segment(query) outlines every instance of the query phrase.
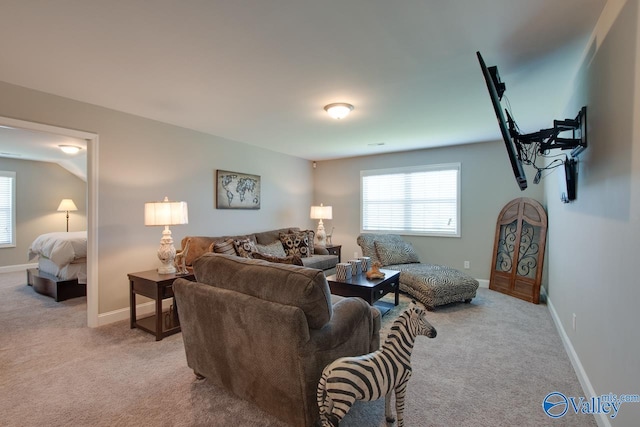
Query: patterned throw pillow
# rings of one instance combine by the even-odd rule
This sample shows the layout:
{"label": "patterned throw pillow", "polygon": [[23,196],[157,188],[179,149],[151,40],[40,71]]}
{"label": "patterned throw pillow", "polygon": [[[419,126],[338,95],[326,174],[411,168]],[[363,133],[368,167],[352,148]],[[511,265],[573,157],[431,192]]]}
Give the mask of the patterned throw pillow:
{"label": "patterned throw pillow", "polygon": [[306,232],[298,232],[285,234],[283,233],[280,234],[280,240],[282,244],[287,255],[297,255],[301,257],[309,257],[310,253],[308,237],[308,233]]}
{"label": "patterned throw pillow", "polygon": [[278,240],[266,245],[256,244],[256,251],[260,253],[278,257],[285,257],[286,255],[285,251],[282,244],[280,240]]}
{"label": "patterned throw pillow", "polygon": [[398,264],[415,263],[420,262],[418,256],[410,243],[406,242],[398,242],[390,243],[375,241],[374,243],[378,258],[383,266]]}
{"label": "patterned throw pillow", "polygon": [[228,240],[213,243],[210,248],[209,252],[231,255],[238,255],[235,248],[233,239],[226,239]]}
{"label": "patterned throw pillow", "polygon": [[251,253],[257,251],[254,240],[248,239],[241,239],[239,240],[233,240],[234,245],[236,252],[238,256],[247,258],[251,258]]}
{"label": "patterned throw pillow", "polygon": [[274,256],[263,253],[257,252],[252,252],[252,259],[260,259],[271,262],[303,266],[303,263],[301,257],[297,255],[284,256],[282,257]]}
{"label": "patterned throw pillow", "polygon": [[314,248],[315,231],[311,230],[303,230],[302,233],[307,233],[308,237],[309,247],[309,254],[312,255],[315,253]]}

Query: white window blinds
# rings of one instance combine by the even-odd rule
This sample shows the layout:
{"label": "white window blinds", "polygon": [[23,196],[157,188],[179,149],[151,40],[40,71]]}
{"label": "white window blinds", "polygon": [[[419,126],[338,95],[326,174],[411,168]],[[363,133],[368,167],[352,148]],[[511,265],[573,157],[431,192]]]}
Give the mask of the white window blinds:
{"label": "white window blinds", "polygon": [[0,171],[0,247],[15,246],[15,172]]}
{"label": "white window blinds", "polygon": [[456,163],[392,169],[361,171],[361,232],[387,232],[391,233],[448,236],[460,236],[460,164]]}

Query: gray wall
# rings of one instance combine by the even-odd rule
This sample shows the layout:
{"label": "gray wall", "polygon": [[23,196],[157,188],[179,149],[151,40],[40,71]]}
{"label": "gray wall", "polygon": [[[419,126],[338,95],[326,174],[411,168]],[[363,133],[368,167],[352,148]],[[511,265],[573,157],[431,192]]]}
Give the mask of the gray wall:
{"label": "gray wall", "polygon": [[[171,227],[176,243],[185,235],[217,235],[250,232],[289,226],[309,227],[313,225],[309,217],[312,194],[311,165],[308,161],[174,126],[0,82],[0,116],[91,132],[99,135],[98,154],[98,210],[97,214],[99,313],[103,314],[118,310],[128,311],[129,302],[127,273],[156,268],[159,264],[156,253],[162,233],[161,227],[145,227],[143,223],[143,206],[146,201],[161,200],[165,195],[174,200],[187,201],[189,209],[189,225]],[[216,210],[214,202],[215,169],[222,169],[260,175],[262,179],[262,202],[260,211]]]}
{"label": "gray wall", "polygon": [[44,162],[4,158],[0,158],[0,170],[16,171],[16,248],[0,248],[0,267],[28,264],[27,252],[30,245],[37,236],[44,233],[66,230],[66,214],[56,210],[62,198],[72,198],[79,211],[69,212],[69,231],[75,231],[86,230],[87,225],[86,210],[86,183],[57,164]]}
{"label": "gray wall", "polygon": [[[577,200],[569,205],[560,203],[552,187],[547,188],[549,219],[549,299],[590,382],[596,395],[629,393],[640,394],[640,309],[640,279],[638,275],[638,265],[640,250],[640,78],[639,31],[640,17],[638,0],[608,2],[606,11],[617,12],[613,6],[623,6],[619,14],[612,13],[612,21],[601,20],[594,43],[578,72],[576,83],[564,112],[566,117],[573,117],[582,105],[587,105],[589,147],[580,157]],[[615,426],[637,425],[640,418],[640,403],[627,403],[622,405],[618,416],[608,421]],[[576,316],[576,329],[572,325],[574,312]]]}
{"label": "gray wall", "polygon": [[324,222],[328,232],[334,227],[333,243],[342,245],[343,261],[352,258],[355,252],[362,254],[355,241],[360,231],[360,171],[396,167],[461,162],[461,237],[428,237],[406,236],[418,252],[422,261],[431,263],[448,265],[463,270],[465,260],[470,262],[469,274],[478,279],[489,279],[497,216],[505,204],[514,198],[530,197],[542,202],[543,192],[542,185],[533,185],[532,180],[534,172],[528,168],[524,169],[529,179],[529,187],[524,191],[520,191],[513,175],[503,142],[490,142],[408,152],[376,155],[318,162],[314,174],[315,202],[333,206],[333,220]]}

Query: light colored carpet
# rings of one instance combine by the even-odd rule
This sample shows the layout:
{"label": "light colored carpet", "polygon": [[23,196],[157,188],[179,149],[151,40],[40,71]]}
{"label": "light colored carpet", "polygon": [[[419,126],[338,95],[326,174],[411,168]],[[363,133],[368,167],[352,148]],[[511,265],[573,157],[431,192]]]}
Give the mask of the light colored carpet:
{"label": "light colored carpet", "polygon": [[[156,343],[151,335],[139,330],[130,330],[128,321],[91,329],[86,327],[86,299],[78,298],[59,303],[36,293],[26,285],[26,273],[0,273],[0,425],[8,426],[284,426],[277,419],[207,382],[197,380],[186,364],[181,333]],[[568,414],[559,420],[550,420],[542,410],[542,400],[549,392],[559,391],[568,396],[584,396],[545,305],[534,305],[485,289],[481,289],[471,304],[453,304],[429,313],[429,321],[439,330],[436,339],[419,337],[413,352],[413,376],[409,384],[405,415],[407,426],[596,426],[593,416]],[[384,420],[384,400],[357,403],[343,421],[342,426],[388,426]],[[401,306],[384,317],[385,331]],[[409,298],[402,296],[403,307]]]}

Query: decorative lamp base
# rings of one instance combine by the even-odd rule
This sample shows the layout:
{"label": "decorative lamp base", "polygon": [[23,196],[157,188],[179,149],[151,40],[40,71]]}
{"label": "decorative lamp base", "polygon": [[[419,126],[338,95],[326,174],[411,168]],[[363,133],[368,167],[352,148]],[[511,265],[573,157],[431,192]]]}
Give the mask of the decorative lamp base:
{"label": "decorative lamp base", "polygon": [[165,228],[163,232],[163,236],[161,240],[161,244],[157,252],[158,257],[162,264],[157,270],[159,274],[172,274],[176,273],[176,269],[174,265],[174,261],[176,256],[176,250],[173,245],[173,241],[169,227],[165,225]]}
{"label": "decorative lamp base", "polygon": [[326,246],[326,234],[322,219],[320,219],[316,233],[317,245],[322,246]]}

